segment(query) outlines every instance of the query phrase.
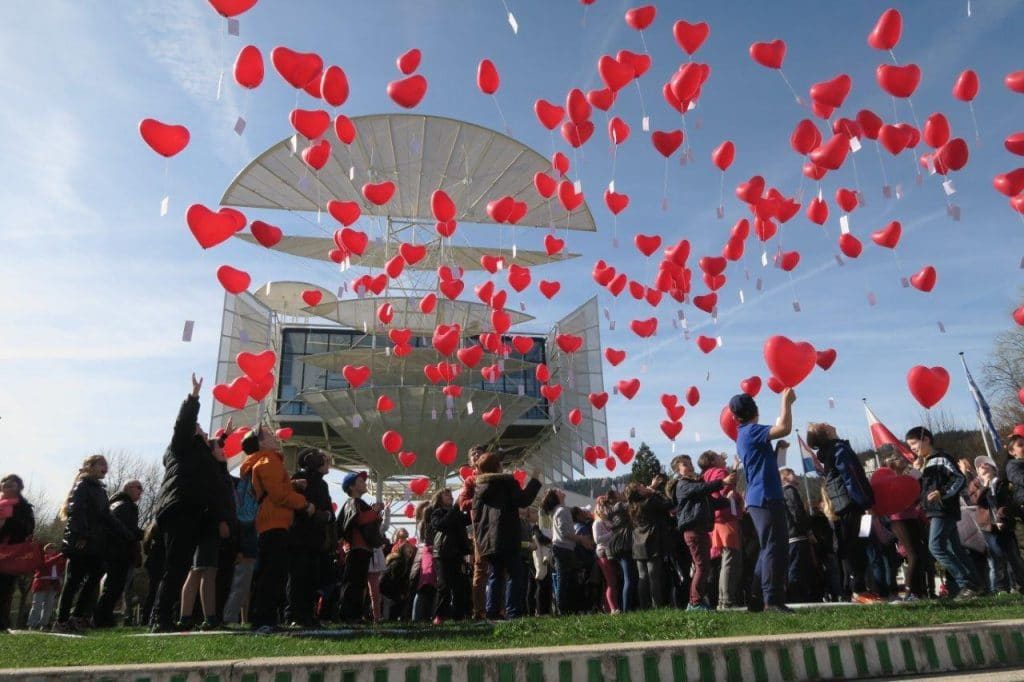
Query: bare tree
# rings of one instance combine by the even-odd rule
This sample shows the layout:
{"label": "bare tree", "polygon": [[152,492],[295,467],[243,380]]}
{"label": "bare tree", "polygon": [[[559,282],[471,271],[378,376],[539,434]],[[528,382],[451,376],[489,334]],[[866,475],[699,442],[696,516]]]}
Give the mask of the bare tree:
{"label": "bare tree", "polygon": [[105,481],[109,494],[112,495],[120,490],[128,481],[137,480],[142,484],[144,492],[139,504],[139,525],[144,528],[153,520],[156,497],[163,478],[163,467],[159,461],[148,460],[136,454],[122,451],[101,451],[108,461],[108,472]]}
{"label": "bare tree", "polygon": [[982,370],[984,383],[989,392],[989,399],[997,429],[1004,433],[1010,431],[1016,423],[1024,423],[1024,409],[1018,397],[1020,389],[1024,387],[1024,328],[1018,326],[998,335],[995,339],[992,350]]}

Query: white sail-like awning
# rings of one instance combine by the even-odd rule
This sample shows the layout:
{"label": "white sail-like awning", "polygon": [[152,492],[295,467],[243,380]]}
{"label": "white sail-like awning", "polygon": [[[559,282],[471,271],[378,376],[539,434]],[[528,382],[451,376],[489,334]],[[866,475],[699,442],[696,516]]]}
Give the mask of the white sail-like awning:
{"label": "white sail-like awning", "polygon": [[[313,212],[323,209],[329,199],[358,202],[364,215],[432,221],[431,194],[439,188],[448,193],[457,207],[456,221],[468,223],[495,224],[486,211],[487,202],[507,196],[528,204],[528,211],[516,224],[520,226],[596,231],[594,220],[586,201],[569,214],[556,195],[549,199],[542,198],[532,183],[536,172],[552,172],[550,159],[506,135],[474,124],[443,117],[397,113],[360,116],[351,119],[358,133],[350,146],[339,142],[332,127],[323,137],[331,144],[331,158],[319,172],[308,167],[293,146],[293,138],[285,138],[262,153],[236,176],[224,193],[220,204],[227,206]],[[365,183],[394,182],[397,189],[390,201],[380,207],[364,199],[360,190]],[[297,140],[299,153],[308,142],[301,137]]]}

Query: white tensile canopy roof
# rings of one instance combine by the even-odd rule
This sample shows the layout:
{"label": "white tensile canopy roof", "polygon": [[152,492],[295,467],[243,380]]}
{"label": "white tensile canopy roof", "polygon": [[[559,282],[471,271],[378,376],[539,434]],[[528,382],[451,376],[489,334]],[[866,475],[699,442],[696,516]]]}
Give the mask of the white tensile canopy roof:
{"label": "white tensile canopy roof", "polygon": [[[484,269],[479,259],[485,254],[499,255],[504,259],[506,267],[512,264],[528,267],[547,264],[579,257],[576,253],[561,253],[550,255],[543,251],[517,249],[514,258],[510,250],[500,253],[494,248],[466,246],[446,246],[442,248],[430,248],[424,258],[413,265],[406,264],[405,268],[415,270],[434,270],[442,264],[461,268],[466,271],[479,271]],[[287,236],[270,249],[294,256],[330,262],[329,252],[337,246],[331,237]],[[382,241],[371,241],[361,256],[352,257],[352,265],[373,268],[383,268],[388,260],[396,255],[395,244],[387,245]],[[235,237],[252,244],[258,243],[252,235],[239,232]]]}
{"label": "white tensile canopy roof", "polygon": [[322,286],[304,282],[286,281],[274,281],[266,283],[253,291],[253,295],[257,300],[276,312],[291,315],[305,315],[304,309],[308,307],[308,303],[303,300],[302,295],[305,291],[319,291],[322,299],[318,305],[328,304],[338,302],[335,294]]}
{"label": "white tensile canopy roof", "polygon": [[[495,223],[485,211],[488,202],[508,195],[527,204],[529,209],[517,225],[596,231],[594,220],[586,201],[569,214],[555,195],[550,200],[541,197],[532,183],[536,172],[551,172],[551,162],[541,154],[500,132],[454,119],[416,114],[380,114],[351,118],[358,134],[350,146],[339,142],[332,127],[323,137],[331,144],[331,157],[321,171],[313,171],[293,148],[293,138],[286,138],[263,152],[235,177],[220,200],[226,206],[304,211],[321,211],[329,199],[359,202],[363,214],[398,219],[433,221],[430,197],[437,188],[447,192],[457,207],[456,221],[481,224]],[[381,207],[365,200],[361,192],[362,184],[392,181],[397,186],[393,198]],[[308,142],[298,137],[299,153]]]}

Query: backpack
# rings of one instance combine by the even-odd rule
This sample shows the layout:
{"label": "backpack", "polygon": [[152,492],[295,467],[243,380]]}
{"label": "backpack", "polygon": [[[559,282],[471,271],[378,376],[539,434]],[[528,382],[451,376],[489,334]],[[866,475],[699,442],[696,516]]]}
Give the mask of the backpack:
{"label": "backpack", "polygon": [[[257,498],[253,485],[251,471],[242,476],[237,483],[235,488],[236,510],[238,521],[242,524],[254,524],[262,500]],[[262,496],[265,497],[266,493]]]}

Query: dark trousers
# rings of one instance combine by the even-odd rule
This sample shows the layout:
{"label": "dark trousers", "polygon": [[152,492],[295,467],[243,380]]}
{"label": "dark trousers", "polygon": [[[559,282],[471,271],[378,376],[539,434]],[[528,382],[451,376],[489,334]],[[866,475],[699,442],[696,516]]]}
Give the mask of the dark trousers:
{"label": "dark trousers", "polygon": [[10,616],[14,593],[17,580],[17,576],[5,574],[0,574],[0,631],[9,629],[11,627]]}
{"label": "dark trousers", "polygon": [[868,569],[868,561],[867,550],[869,538],[859,538],[860,521],[864,511],[858,507],[849,507],[840,515],[837,531],[837,539],[838,555],[843,567],[844,574],[843,587],[844,591],[849,590],[859,593],[866,591],[866,577]]}
{"label": "dark trousers", "polygon": [[353,548],[347,555],[341,583],[340,604],[339,611],[341,622],[355,622],[361,620],[364,614],[368,575],[372,553],[370,549]]}
{"label": "dark trousers", "polygon": [[706,588],[710,563],[710,536],[708,532],[686,530],[684,534],[685,543],[690,553],[694,569],[689,592],[689,603],[696,606],[706,599],[707,590]]}
{"label": "dark trousers", "polygon": [[181,590],[190,569],[200,533],[199,514],[189,510],[173,509],[158,517],[157,523],[164,542],[164,554],[165,558],[163,572],[153,608],[152,623],[167,627],[173,624],[175,620],[174,606],[180,601]]}
{"label": "dark trousers", "polygon": [[[1024,561],[1021,556],[1015,532],[1011,530],[992,533],[987,531],[983,533],[989,551],[989,555],[995,562],[997,566],[1003,568],[1009,567],[1014,585],[1019,592],[1024,592]],[[992,589],[997,592],[1001,586],[993,583]],[[1009,576],[1004,587],[1009,591]]]}
{"label": "dark trousers", "polygon": [[637,565],[630,554],[628,556],[618,559],[622,578],[622,594],[620,603],[620,607],[623,612],[634,611],[637,607],[637,593],[639,579],[637,569]]}
{"label": "dark trousers", "polygon": [[290,547],[290,560],[288,572],[288,603],[286,611],[287,620],[304,625],[311,625],[314,620],[314,612],[316,593],[321,583],[320,572],[321,558],[319,549],[305,547],[294,546]]}
{"label": "dark trousers", "polygon": [[486,616],[493,619],[499,617],[503,605],[505,610],[505,616],[510,619],[519,617],[523,615],[521,608],[522,601],[521,596],[525,585],[524,566],[519,553],[508,555],[495,554],[485,557],[489,568],[488,573],[485,596],[485,606]]}
{"label": "dark trousers", "polygon": [[581,588],[577,572],[577,558],[574,550],[553,546],[554,567],[558,575],[555,598],[560,616],[578,612],[580,608],[580,592]]}
{"label": "dark trousers", "polygon": [[891,530],[897,538],[905,553],[906,563],[907,586],[912,594],[920,599],[927,596],[925,577],[925,563],[924,558],[926,554],[925,532],[923,524],[917,519],[891,520]]}
{"label": "dark trousers", "polygon": [[785,505],[782,500],[765,501],[765,506],[749,506],[748,510],[758,537],[760,548],[754,571],[751,599],[755,602],[762,600],[765,605],[784,605],[788,554],[788,535]]}
{"label": "dark trousers", "polygon": [[103,559],[97,556],[82,554],[72,554],[68,556],[67,569],[64,586],[59,599],[57,621],[61,623],[66,623],[72,614],[78,618],[87,618],[91,616],[94,608],[99,583],[103,574]]}
{"label": "dark trousers", "polygon": [[436,558],[434,563],[437,588],[437,599],[435,613],[435,617],[460,620],[466,616],[467,609],[466,598],[469,593],[471,585],[463,569],[464,562],[461,556],[450,558]]}
{"label": "dark trousers", "polygon": [[288,533],[286,529],[272,529],[259,534],[257,567],[254,579],[255,586],[250,621],[254,629],[265,626],[276,627],[279,621],[279,611],[285,602],[285,590],[287,578],[289,558]]}
{"label": "dark trousers", "polygon": [[787,595],[788,602],[798,603],[811,601],[811,596],[814,591],[813,562],[812,550],[808,539],[789,541],[788,548]]}
{"label": "dark trousers", "polygon": [[100,596],[93,617],[96,627],[114,627],[116,624],[114,616],[114,610],[124,591],[131,565],[131,558],[117,557],[106,562],[106,576]]}

